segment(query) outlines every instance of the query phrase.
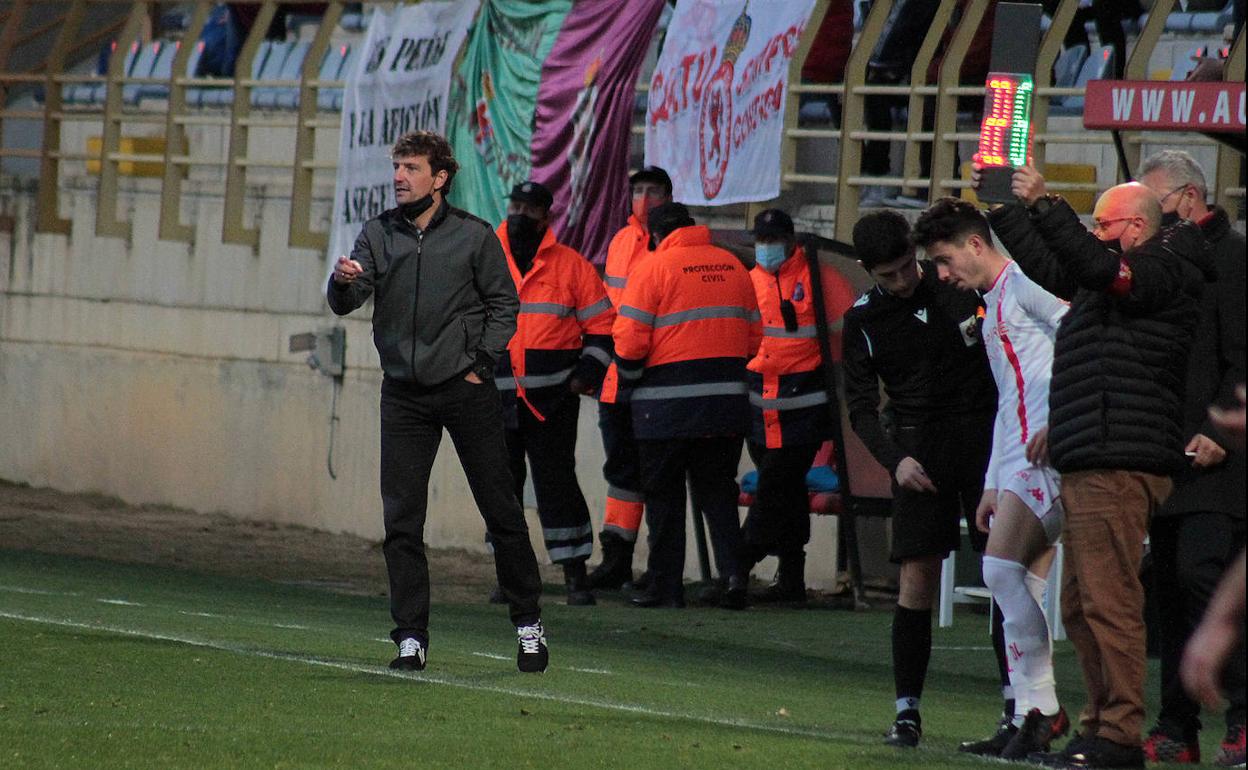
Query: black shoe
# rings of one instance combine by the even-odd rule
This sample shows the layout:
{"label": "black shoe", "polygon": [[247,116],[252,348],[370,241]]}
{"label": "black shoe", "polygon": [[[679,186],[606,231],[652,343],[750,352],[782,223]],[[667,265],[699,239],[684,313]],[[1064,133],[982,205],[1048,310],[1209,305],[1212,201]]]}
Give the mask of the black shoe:
{"label": "black shoe", "polygon": [[397,670],[414,671],[424,670],[426,665],[426,650],[424,644],[414,638],[404,638],[399,643],[399,655],[389,663],[389,668]]}
{"label": "black shoe", "polygon": [[540,673],[545,671],[548,665],[549,653],[542,625],[539,621],[532,625],[516,627],[518,642],[517,667],[520,672],[529,673]]}
{"label": "black shoe", "polygon": [[671,608],[680,609],[686,606],[682,595],[663,594],[656,586],[651,585],[648,589],[632,597],[630,601],[632,605],[641,608]]}
{"label": "black shoe", "polygon": [[1077,733],[1071,737],[1063,749],[1049,752],[1038,752],[1028,755],[1027,762],[1047,767],[1065,768],[1070,758],[1080,751],[1084,745],[1089,742],[1089,738]]}
{"label": "black shoe", "polygon": [[632,580],[632,562],[634,551],[634,543],[609,532],[603,532],[599,537],[602,554],[602,562],[588,575],[586,589],[591,590],[619,590]]}
{"label": "black shoe", "polygon": [[735,575],[728,580],[726,588],[720,597],[719,608],[733,610],[744,610],[748,607],[747,591],[748,579]]}
{"label": "black shoe", "polygon": [[922,735],[921,722],[916,718],[899,718],[892,725],[885,735],[884,744],[901,748],[913,748],[918,746]]}
{"label": "black shoe", "polygon": [[695,606],[712,607],[719,606],[727,589],[726,582],[720,579],[714,579],[709,582],[702,585],[696,589],[692,601]]}
{"label": "black shoe", "polygon": [[792,584],[787,585],[783,583],[776,582],[753,594],[750,599],[757,603],[803,605],[807,603],[806,587],[804,583]]}
{"label": "black shoe", "polygon": [[1093,736],[1085,740],[1072,752],[1069,747],[1062,753],[1067,753],[1065,763],[1057,766],[1072,770],[1113,770],[1117,769],[1136,770],[1143,770],[1145,766],[1144,755],[1141,746],[1129,746],[1117,743],[1099,736]]}
{"label": "black shoe", "polygon": [[1050,748],[1053,740],[1066,734],[1071,726],[1065,709],[1060,707],[1057,713],[1047,716],[1042,714],[1038,708],[1031,709],[1024,718],[1024,723],[1017,733],[999,755],[1001,759],[1012,761],[1027,759],[1031,754],[1047,752]]}
{"label": "black shoe", "polygon": [[507,600],[500,586],[496,585],[492,590],[488,598],[489,603],[494,604],[508,604]]}
{"label": "black shoe", "polygon": [[588,589],[588,580],[584,561],[578,561],[563,565],[567,597],[566,602],[567,606],[591,606],[596,605],[596,599],[593,593]]}
{"label": "black shoe", "polygon": [[1012,723],[1012,719],[1008,716],[1003,716],[994,735],[984,739],[959,743],[958,751],[978,756],[993,757],[998,757],[1018,732],[1018,728]]}

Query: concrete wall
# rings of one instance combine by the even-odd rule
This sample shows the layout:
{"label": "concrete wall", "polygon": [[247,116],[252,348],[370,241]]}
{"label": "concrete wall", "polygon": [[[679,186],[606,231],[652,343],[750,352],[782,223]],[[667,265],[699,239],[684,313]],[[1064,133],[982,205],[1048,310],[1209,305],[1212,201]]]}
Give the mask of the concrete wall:
{"label": "concrete wall", "polygon": [[[187,184],[182,216],[197,227],[193,245],[158,240],[159,185],[156,180],[123,179],[119,213],[134,224],[130,240],[95,235],[95,177],[67,176],[63,183],[62,213],[75,223],[69,237],[34,233],[33,189],[10,178],[0,183],[0,214],[11,218],[10,232],[0,232],[0,404],[0,478],[73,492],[100,492],[136,504],[157,503],[381,539],[380,499],[377,486],[380,377],[366,307],[343,321],[330,314],[322,295],[325,262],[321,253],[286,247],[289,188],[278,182],[251,187],[247,220],[262,229],[259,251],[220,243],[222,202],[217,181],[192,178]],[[432,474],[427,539],[431,545],[483,551],[484,529],[448,439]],[[343,322],[348,333],[348,368],[337,409],[339,418],[332,446],[336,481],[327,474],[332,381],[307,367],[304,353],[287,353],[289,335]],[[600,469],[603,459],[594,403],[583,399],[577,469],[598,529],[605,495]],[[835,520],[816,519],[807,574],[812,585],[830,587],[835,580]],[[315,217],[324,228],[329,201],[322,199]],[[530,524],[542,559],[536,515],[529,510]],[[697,574],[691,538],[688,575]],[[757,573],[768,578],[774,567],[764,562]]]}

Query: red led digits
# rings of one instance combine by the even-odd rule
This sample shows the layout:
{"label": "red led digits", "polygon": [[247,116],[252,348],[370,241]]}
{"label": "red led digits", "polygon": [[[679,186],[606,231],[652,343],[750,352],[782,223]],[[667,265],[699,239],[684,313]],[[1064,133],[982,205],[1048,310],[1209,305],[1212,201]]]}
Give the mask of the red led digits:
{"label": "red led digits", "polygon": [[989,73],[986,83],[987,99],[979,139],[977,158],[983,166],[1022,166],[1027,164],[1030,132],[1031,93],[1034,88],[1034,79],[1025,73]]}

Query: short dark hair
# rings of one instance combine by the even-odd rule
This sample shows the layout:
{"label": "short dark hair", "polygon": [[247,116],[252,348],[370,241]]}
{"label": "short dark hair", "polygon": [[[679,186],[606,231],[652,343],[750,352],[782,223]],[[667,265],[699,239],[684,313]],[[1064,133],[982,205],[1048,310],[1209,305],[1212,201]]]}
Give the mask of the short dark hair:
{"label": "short dark hair", "polygon": [[648,221],[648,228],[656,243],[660,242],[674,231],[683,227],[695,226],[696,222],[690,214],[686,206],[678,202],[667,202],[656,207],[649,212]]}
{"label": "short dark hair", "polygon": [[987,245],[993,245],[991,231],[986,217],[973,203],[953,197],[942,197],[919,216],[913,228],[912,239],[915,245],[926,248],[936,243],[945,242],[960,245],[971,235],[979,235]]}
{"label": "short dark hair", "polygon": [[852,237],[856,256],[868,271],[879,265],[896,261],[906,255],[911,249],[910,234],[910,225],[903,215],[893,210],[885,209],[866,214],[854,226]]}
{"label": "short dark hair", "polygon": [[440,192],[445,196],[450,190],[452,181],[459,167],[450,144],[443,136],[431,131],[414,131],[401,135],[392,148],[391,156],[395,158],[421,156],[427,160],[434,175],[442,171],[447,172],[447,179]]}

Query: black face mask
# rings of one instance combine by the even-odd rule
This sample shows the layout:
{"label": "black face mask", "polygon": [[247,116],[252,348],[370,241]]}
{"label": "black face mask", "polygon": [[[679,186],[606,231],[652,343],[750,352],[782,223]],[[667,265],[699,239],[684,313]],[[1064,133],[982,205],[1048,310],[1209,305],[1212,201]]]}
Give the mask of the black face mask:
{"label": "black face mask", "polygon": [[406,203],[400,204],[399,208],[402,216],[409,221],[413,221],[430,208],[435,203],[431,193],[416,200]]}
{"label": "black face mask", "polygon": [[1161,214],[1160,224],[1162,228],[1167,228],[1179,223],[1182,219],[1176,209],[1175,211],[1167,212]]}
{"label": "black face mask", "polygon": [[522,214],[512,214],[507,217],[507,236],[512,255],[522,272],[526,272],[531,265],[547,228],[537,220]]}

